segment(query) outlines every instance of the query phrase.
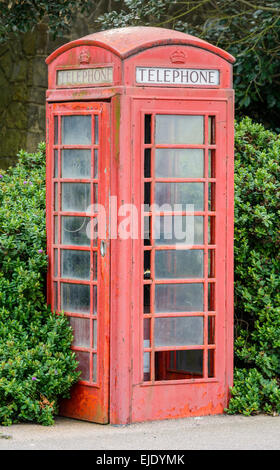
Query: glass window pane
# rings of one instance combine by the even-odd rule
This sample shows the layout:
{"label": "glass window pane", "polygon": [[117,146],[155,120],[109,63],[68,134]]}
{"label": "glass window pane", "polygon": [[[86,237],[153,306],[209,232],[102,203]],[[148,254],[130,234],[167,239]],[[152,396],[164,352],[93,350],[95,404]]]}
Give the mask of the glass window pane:
{"label": "glass window pane", "polygon": [[209,250],[208,253],[208,277],[210,278],[214,278],[215,276],[215,250]]}
{"label": "glass window pane", "polygon": [[214,311],[215,309],[215,284],[213,283],[209,283],[208,286],[208,311]]}
{"label": "glass window pane", "polygon": [[93,320],[93,349],[97,350],[97,320]]}
{"label": "glass window pane", "polygon": [[209,116],[208,119],[208,140],[209,144],[215,144],[215,116]]}
{"label": "glass window pane", "polygon": [[87,115],[88,116],[82,115],[72,115],[70,116],[62,116],[61,120],[63,121],[61,126],[62,130],[62,145],[91,145],[91,116]]}
{"label": "glass window pane", "polygon": [[69,317],[70,319],[70,326],[72,327],[73,331],[74,338],[72,344],[73,346],[82,347],[90,347],[90,320],[86,319],[73,317]]}
{"label": "glass window pane", "polygon": [[91,178],[91,150],[72,149],[62,150],[62,178]]}
{"label": "glass window pane", "polygon": [[90,184],[86,183],[62,183],[62,211],[73,211],[85,212],[89,211],[89,207],[91,203],[90,194]]}
{"label": "glass window pane", "polygon": [[209,150],[208,153],[208,176],[212,178],[215,178],[215,150]]}
{"label": "glass window pane", "polygon": [[215,317],[213,316],[209,316],[208,319],[208,344],[215,344]]}
{"label": "glass window pane", "polygon": [[64,278],[73,279],[90,280],[90,251],[66,250],[61,250],[61,277]]}
{"label": "glass window pane", "polygon": [[208,377],[211,378],[215,377],[215,360],[214,362],[215,356],[215,350],[208,350]]}
{"label": "glass window pane", "polygon": [[204,183],[155,183],[155,203],[161,206],[167,204],[171,206],[171,210],[179,210],[174,208],[174,204],[178,204],[182,205],[182,210],[191,210],[183,206],[187,205],[193,205],[193,211],[200,211],[204,210]]}
{"label": "glass window pane", "polygon": [[93,359],[92,357],[93,365],[92,363],[93,367],[93,373],[92,380],[93,382],[97,382],[97,355],[95,354],[93,354]]}
{"label": "glass window pane", "polygon": [[190,278],[203,278],[203,258],[204,260],[203,250],[157,250],[155,253],[155,279],[161,279]]}
{"label": "glass window pane", "polygon": [[151,232],[150,234],[151,228],[151,217],[147,217],[149,216],[145,217],[144,218],[143,231],[144,245],[147,246],[151,245]]}
{"label": "glass window pane", "polygon": [[58,116],[54,116],[54,144],[57,145],[58,143]]}
{"label": "glass window pane", "polygon": [[97,287],[95,284],[93,287],[93,315],[97,315]]}
{"label": "glass window pane", "polygon": [[89,353],[82,351],[75,351],[76,357],[76,359],[79,363],[77,369],[82,372],[78,380],[89,381],[90,377],[90,357]]}
{"label": "glass window pane", "polygon": [[193,283],[191,284],[161,284],[155,286],[155,313],[180,312],[199,312],[203,311],[203,283]]}
{"label": "glass window pane", "polygon": [[155,344],[156,347],[167,346],[203,345],[203,317],[171,317],[169,318],[155,318],[154,336]]}
{"label": "glass window pane", "polygon": [[154,219],[153,235],[156,245],[172,245],[176,244],[195,245],[200,245],[204,243],[204,235],[203,216],[184,216],[176,215],[178,216],[167,215],[165,216],[156,216]]}
{"label": "glass window pane", "polygon": [[54,150],[54,178],[57,178],[58,176],[58,150]]}
{"label": "glass window pane", "polygon": [[56,249],[54,249],[54,277],[57,277],[58,273],[58,250]]}
{"label": "glass window pane", "polygon": [[151,322],[150,318],[145,318],[144,321],[143,342],[144,340],[143,347],[145,348],[149,348],[150,346],[150,328]]}
{"label": "glass window pane", "polygon": [[145,117],[145,121],[144,128],[145,126],[144,135],[144,143],[146,144],[150,144],[151,142],[151,129],[152,115],[146,114]]}
{"label": "glass window pane", "polygon": [[97,145],[99,141],[99,122],[98,117],[96,114],[94,117],[94,141],[95,145]]}
{"label": "glass window pane", "polygon": [[94,152],[94,178],[97,179],[98,177],[98,150],[95,149]]}
{"label": "glass window pane", "polygon": [[210,244],[214,244],[215,242],[215,217],[209,216],[208,219],[208,243]]}
{"label": "glass window pane", "polygon": [[54,216],[54,243],[57,244],[58,242],[58,216]]}
{"label": "glass window pane", "polygon": [[53,285],[53,309],[56,311],[58,307],[58,293],[57,282],[54,282]]}
{"label": "glass window pane", "polygon": [[87,235],[87,227],[90,222],[90,217],[68,216],[61,216],[61,234],[62,244],[67,245],[90,246],[90,240]]}
{"label": "glass window pane", "polygon": [[54,211],[58,211],[58,183],[54,183]]}
{"label": "glass window pane", "polygon": [[176,351],[176,370],[184,371],[189,373],[202,375],[203,373],[203,351],[201,350],[194,350],[192,351]]}
{"label": "glass window pane", "polygon": [[151,277],[151,252],[149,251],[145,251],[144,254],[144,279],[150,279]]}
{"label": "glass window pane", "polygon": [[194,144],[198,145],[204,143],[204,116],[182,115],[156,115],[155,126],[155,144]]}
{"label": "glass window pane", "polygon": [[150,285],[144,285],[143,303],[143,309],[144,313],[150,313],[151,307],[150,308],[151,298],[151,290]]}
{"label": "glass window pane", "polygon": [[150,353],[148,352],[144,352],[143,359],[143,380],[145,381],[149,381],[150,379]]}
{"label": "glass window pane", "polygon": [[182,351],[160,351],[155,353],[155,380],[178,380],[196,378],[201,378],[203,375],[203,350],[184,350]]}
{"label": "glass window pane", "polygon": [[144,150],[144,177],[146,178],[150,178],[151,176],[151,148],[150,150],[149,148]]}
{"label": "glass window pane", "polygon": [[197,149],[156,149],[155,154],[155,176],[157,177],[195,178],[202,178],[204,175],[204,155],[203,150]]}
{"label": "glass window pane", "polygon": [[74,313],[90,314],[90,286],[88,285],[61,283],[61,310]]}

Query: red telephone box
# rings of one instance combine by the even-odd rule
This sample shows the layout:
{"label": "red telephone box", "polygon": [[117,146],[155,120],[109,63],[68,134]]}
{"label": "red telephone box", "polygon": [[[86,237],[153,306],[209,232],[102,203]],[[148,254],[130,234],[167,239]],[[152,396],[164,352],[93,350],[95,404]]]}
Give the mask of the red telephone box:
{"label": "red telephone box", "polygon": [[149,27],[130,27],[96,33],[64,45],[50,55],[46,61],[49,67],[49,88],[47,92],[47,232],[49,261],[48,282],[48,300],[54,310],[65,311],[74,330],[73,346],[81,371],[80,381],[72,388],[71,399],[62,401],[61,414],[100,423],[129,423],[139,421],[222,413],[227,406],[233,371],[233,121],[232,56],[211,44],[181,32]]}

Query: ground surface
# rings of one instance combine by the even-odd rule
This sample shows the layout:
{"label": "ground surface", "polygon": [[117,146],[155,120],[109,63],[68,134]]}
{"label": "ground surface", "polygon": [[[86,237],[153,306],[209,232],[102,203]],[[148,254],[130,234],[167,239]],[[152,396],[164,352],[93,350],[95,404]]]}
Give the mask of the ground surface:
{"label": "ground surface", "polygon": [[54,426],[45,427],[32,424],[20,424],[7,427],[0,427],[0,450],[8,449],[51,450],[85,450],[89,449],[96,450],[213,450],[232,449],[280,450],[280,416],[274,417],[260,415],[252,417],[223,415],[197,418],[190,418],[141,423],[124,426],[101,425],[58,417]]}

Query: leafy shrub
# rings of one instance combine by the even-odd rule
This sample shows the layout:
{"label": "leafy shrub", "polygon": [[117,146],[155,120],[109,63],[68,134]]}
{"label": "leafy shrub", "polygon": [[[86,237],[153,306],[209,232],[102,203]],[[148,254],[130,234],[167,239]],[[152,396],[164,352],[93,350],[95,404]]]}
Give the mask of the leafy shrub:
{"label": "leafy shrub", "polygon": [[248,117],[236,124],[235,135],[235,338],[235,380],[228,412],[250,414],[259,412],[280,413],[280,267],[280,137],[271,131],[265,130],[263,126],[252,122]]}
{"label": "leafy shrub", "polygon": [[72,331],[65,315],[54,315],[46,305],[45,288],[45,276],[47,267],[45,221],[45,145],[40,143],[37,153],[31,155],[21,150],[17,166],[8,170],[0,175],[0,423],[6,425],[20,421],[35,421],[45,425],[53,423],[53,416],[57,411],[58,397],[67,397],[71,385],[77,380],[78,374],[74,355],[71,351]]}

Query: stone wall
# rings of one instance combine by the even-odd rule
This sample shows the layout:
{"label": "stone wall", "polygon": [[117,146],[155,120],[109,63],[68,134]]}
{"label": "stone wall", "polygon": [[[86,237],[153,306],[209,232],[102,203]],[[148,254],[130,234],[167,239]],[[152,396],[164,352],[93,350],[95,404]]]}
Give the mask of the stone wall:
{"label": "stone wall", "polygon": [[38,25],[35,31],[23,34],[19,37],[11,37],[10,41],[0,46],[0,168],[5,169],[17,161],[17,153],[22,148],[32,153],[36,149],[39,142],[45,140],[45,94],[47,87],[47,67],[45,63],[46,57],[58,47],[69,41],[86,35],[96,31],[95,18],[108,9],[108,3],[103,0],[100,0],[89,18],[78,17],[69,35],[55,40],[49,37],[47,26],[43,24]]}

